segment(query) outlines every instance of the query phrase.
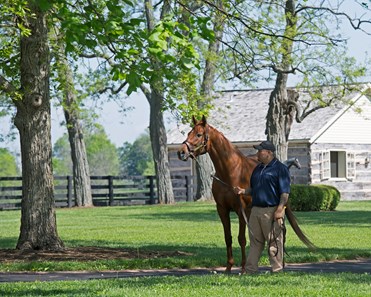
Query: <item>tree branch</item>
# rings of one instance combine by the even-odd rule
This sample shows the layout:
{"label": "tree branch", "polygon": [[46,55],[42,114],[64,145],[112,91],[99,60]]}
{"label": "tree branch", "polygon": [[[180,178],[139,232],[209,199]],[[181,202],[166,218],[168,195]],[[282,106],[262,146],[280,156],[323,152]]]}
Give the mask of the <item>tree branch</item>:
{"label": "tree branch", "polygon": [[99,94],[102,94],[108,91],[112,92],[111,93],[111,94],[116,95],[127,85],[127,82],[122,83],[117,89],[116,89],[112,87],[107,87],[103,89],[99,90],[98,91]]}
{"label": "tree branch", "polygon": [[368,32],[360,27],[364,24],[371,24],[371,19],[367,20],[363,20],[359,18],[351,18],[348,14],[343,12],[339,12],[327,7],[306,6],[305,6],[303,6],[297,10],[297,14],[298,13],[302,11],[307,10],[325,11],[330,13],[335,16],[341,16],[346,18],[349,22],[352,27],[356,30],[360,30],[366,34],[371,36],[371,32]]}
{"label": "tree branch", "polygon": [[147,99],[148,102],[151,102],[151,92],[143,83],[142,85],[141,83],[140,88]]}

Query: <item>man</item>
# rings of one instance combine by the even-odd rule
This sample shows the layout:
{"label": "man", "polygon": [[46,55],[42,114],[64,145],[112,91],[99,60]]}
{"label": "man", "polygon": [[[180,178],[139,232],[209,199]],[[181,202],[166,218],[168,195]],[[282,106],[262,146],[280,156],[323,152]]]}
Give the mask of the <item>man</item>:
{"label": "man", "polygon": [[238,187],[233,188],[236,194],[252,194],[252,209],[248,224],[250,244],[250,248],[247,261],[247,273],[252,274],[258,272],[258,263],[266,242],[268,245],[268,254],[272,272],[279,272],[283,270],[284,266],[283,258],[284,252],[284,240],[285,232],[283,222],[285,211],[285,207],[288,201],[290,190],[290,175],[287,167],[275,157],[275,146],[269,141],[265,141],[253,147],[258,150],[257,156],[260,163],[253,171],[250,181],[251,189],[245,189]]}

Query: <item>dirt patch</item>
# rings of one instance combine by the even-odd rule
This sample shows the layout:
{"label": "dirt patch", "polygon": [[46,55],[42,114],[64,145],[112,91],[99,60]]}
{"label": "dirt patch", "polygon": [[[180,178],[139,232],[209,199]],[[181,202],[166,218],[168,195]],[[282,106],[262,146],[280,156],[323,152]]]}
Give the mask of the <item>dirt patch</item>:
{"label": "dirt patch", "polygon": [[158,251],[132,250],[115,248],[95,247],[76,247],[74,248],[67,248],[63,251],[52,251],[30,250],[0,249],[0,262],[27,261],[90,261],[101,260],[124,259],[145,259],[160,258],[180,256],[189,256],[193,254],[180,251]]}

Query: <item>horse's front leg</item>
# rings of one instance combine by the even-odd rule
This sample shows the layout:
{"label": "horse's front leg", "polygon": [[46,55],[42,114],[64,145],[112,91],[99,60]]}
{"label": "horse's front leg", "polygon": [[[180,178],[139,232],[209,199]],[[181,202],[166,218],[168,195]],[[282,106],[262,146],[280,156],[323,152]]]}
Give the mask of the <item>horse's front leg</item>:
{"label": "horse's front leg", "polygon": [[234,266],[234,262],[232,250],[232,240],[231,229],[230,216],[230,212],[225,209],[219,205],[218,204],[217,209],[218,213],[223,226],[224,231],[224,235],[227,253],[227,264],[225,272],[230,274],[233,264]]}
{"label": "horse's front leg", "polygon": [[239,218],[239,232],[238,239],[241,250],[241,274],[244,274],[246,271],[246,223],[245,218],[241,213],[238,214]]}

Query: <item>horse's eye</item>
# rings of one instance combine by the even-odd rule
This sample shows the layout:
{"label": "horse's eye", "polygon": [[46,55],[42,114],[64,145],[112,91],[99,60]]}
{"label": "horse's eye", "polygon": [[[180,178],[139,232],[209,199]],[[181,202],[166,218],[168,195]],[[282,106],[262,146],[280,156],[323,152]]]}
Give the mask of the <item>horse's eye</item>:
{"label": "horse's eye", "polygon": [[203,136],[202,135],[201,133],[197,133],[197,137],[199,138]]}

